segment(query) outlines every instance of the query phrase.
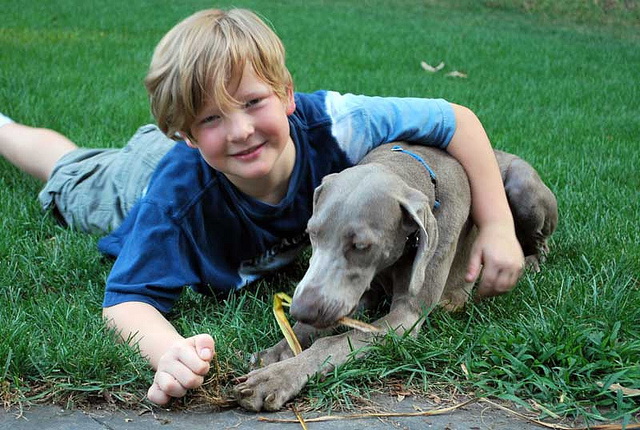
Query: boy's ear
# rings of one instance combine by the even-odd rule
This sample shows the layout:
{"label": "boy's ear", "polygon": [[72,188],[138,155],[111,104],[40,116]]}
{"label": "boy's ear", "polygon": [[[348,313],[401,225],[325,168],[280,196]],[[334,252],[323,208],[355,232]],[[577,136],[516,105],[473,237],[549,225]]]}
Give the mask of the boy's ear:
{"label": "boy's ear", "polygon": [[290,86],[287,89],[287,98],[286,115],[290,115],[295,111],[296,107],[293,88],[294,87]]}

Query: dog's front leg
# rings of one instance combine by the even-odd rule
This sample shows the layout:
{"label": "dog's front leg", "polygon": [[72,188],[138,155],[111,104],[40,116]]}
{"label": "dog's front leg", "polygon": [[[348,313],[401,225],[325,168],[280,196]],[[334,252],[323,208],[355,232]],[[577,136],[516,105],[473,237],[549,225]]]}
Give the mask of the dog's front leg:
{"label": "dog's front leg", "polygon": [[[347,336],[350,332],[345,334],[318,339],[307,349],[298,355],[253,371],[239,379],[240,383],[234,389],[234,394],[240,406],[246,409],[254,411],[267,410],[274,411],[278,410],[289,400],[298,394],[311,376],[318,372],[325,373],[344,362],[350,350]],[[361,343],[352,341],[356,345]]]}
{"label": "dog's front leg", "polygon": [[[274,363],[288,359],[295,355],[284,338],[281,341],[269,348],[253,354],[250,362],[252,369],[267,366]],[[309,325],[297,322],[292,328],[303,350],[309,347],[315,338],[327,334],[327,330],[320,330]]]}
{"label": "dog's front leg", "polygon": [[[234,393],[239,403],[243,408],[254,411],[267,410],[273,411],[278,410],[289,400],[298,394],[306,384],[309,378],[318,372],[325,374],[346,361],[349,356],[354,350],[358,350],[367,345],[374,339],[375,334],[352,330],[343,334],[320,338],[300,354],[253,371],[243,377],[239,378],[240,384],[234,388]],[[373,324],[382,330],[377,335],[384,335],[390,328],[400,334],[409,329],[419,330],[422,321],[418,311],[400,304],[394,307],[389,314]]]}

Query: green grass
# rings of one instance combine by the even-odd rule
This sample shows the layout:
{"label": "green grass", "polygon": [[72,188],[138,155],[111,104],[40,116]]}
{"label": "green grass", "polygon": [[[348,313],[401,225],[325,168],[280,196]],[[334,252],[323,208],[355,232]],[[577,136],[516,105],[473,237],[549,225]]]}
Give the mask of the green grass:
{"label": "green grass", "polygon": [[[398,381],[416,391],[450,392],[453,386],[465,393],[501,398],[531,407],[536,403],[558,415],[593,420],[638,418],[639,399],[608,388],[614,383],[640,390],[640,177],[640,119],[638,12],[637,2],[437,1],[400,0],[387,7],[383,1],[253,1],[233,3],[256,10],[271,20],[288,49],[288,63],[300,92],[324,88],[367,94],[440,97],[471,107],[481,118],[495,146],[518,154],[533,163],[558,197],[561,223],[551,242],[552,252],[542,273],[526,275],[512,294],[471,306],[458,316],[434,311],[417,339],[386,336],[364,359],[352,360],[327,377],[312,380],[302,397],[318,408],[348,407],[364,395]],[[142,400],[153,373],[131,348],[114,343],[104,330],[100,316],[103,285],[111,264],[96,252],[96,238],[66,230],[41,213],[35,200],[40,184],[0,160],[0,398],[6,405],[54,401],[77,405],[106,398],[125,406]],[[154,44],[177,20],[211,4],[205,1],[175,2],[15,1],[4,2],[0,38],[0,110],[25,123],[58,129],[83,146],[121,146],[140,124],[151,121],[142,82]],[[216,337],[223,395],[232,385],[232,377],[246,372],[248,353],[268,346],[281,337],[270,313],[270,295],[275,291],[291,291],[304,271],[303,258],[295,267],[221,302],[186,293],[170,317],[184,335],[208,331]],[[444,71],[431,75],[420,68],[420,61],[447,63]],[[467,79],[444,76],[454,69],[468,74]]]}
{"label": "green grass", "polygon": [[509,10],[523,11],[530,14],[541,15],[548,19],[554,19],[559,18],[564,20],[569,19],[575,22],[590,24],[594,23],[612,25],[636,25],[640,23],[640,5],[637,0],[565,0],[561,1],[549,0],[482,0],[483,4],[488,7]]}

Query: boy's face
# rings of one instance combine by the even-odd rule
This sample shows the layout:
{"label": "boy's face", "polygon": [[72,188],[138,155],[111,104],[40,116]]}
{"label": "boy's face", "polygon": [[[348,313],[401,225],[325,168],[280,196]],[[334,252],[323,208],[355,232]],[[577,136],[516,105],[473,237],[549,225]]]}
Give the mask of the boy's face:
{"label": "boy's face", "polygon": [[197,116],[191,128],[191,133],[195,141],[187,141],[188,145],[199,150],[203,158],[209,165],[227,176],[231,182],[244,192],[253,195],[268,192],[264,187],[268,184],[289,179],[295,158],[295,149],[289,133],[288,117],[295,109],[292,89],[288,90],[287,100],[283,101],[275,94],[270,86],[257,78],[250,64],[246,66],[237,89],[230,95],[243,104],[239,107],[232,108],[224,115],[213,102],[208,103]]}

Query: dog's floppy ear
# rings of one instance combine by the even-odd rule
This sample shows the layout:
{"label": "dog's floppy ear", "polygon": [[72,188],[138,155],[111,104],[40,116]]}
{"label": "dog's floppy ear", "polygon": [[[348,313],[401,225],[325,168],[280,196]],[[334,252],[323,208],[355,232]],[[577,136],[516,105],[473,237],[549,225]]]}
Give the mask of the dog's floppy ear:
{"label": "dog's floppy ear", "polygon": [[425,276],[426,268],[436,249],[438,238],[437,227],[435,219],[431,211],[430,203],[427,197],[421,192],[408,186],[403,197],[400,201],[401,206],[405,212],[418,227],[418,246],[412,268],[409,287],[409,293],[413,296],[417,295],[425,282]]}
{"label": "dog's floppy ear", "polygon": [[330,182],[336,175],[337,177],[337,173],[334,173],[327,175],[322,179],[321,184],[317,187],[315,188],[313,196],[313,208],[315,208],[317,204],[317,202],[322,192],[322,190],[328,182]]}

